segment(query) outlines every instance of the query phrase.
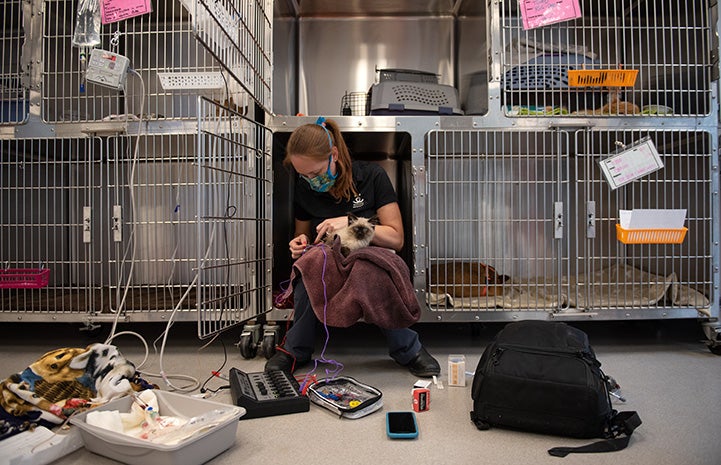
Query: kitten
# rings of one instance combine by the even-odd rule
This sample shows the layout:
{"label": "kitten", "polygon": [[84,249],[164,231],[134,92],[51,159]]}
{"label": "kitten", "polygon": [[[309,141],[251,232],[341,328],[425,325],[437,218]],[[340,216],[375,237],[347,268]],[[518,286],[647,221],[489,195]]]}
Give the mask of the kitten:
{"label": "kitten", "polygon": [[324,243],[329,246],[333,244],[337,235],[339,237],[341,245],[341,253],[345,256],[354,251],[369,245],[374,235],[375,226],[380,223],[376,215],[370,218],[358,217],[352,213],[348,213],[348,225],[341,229],[336,231],[333,235],[327,235],[324,239]]}

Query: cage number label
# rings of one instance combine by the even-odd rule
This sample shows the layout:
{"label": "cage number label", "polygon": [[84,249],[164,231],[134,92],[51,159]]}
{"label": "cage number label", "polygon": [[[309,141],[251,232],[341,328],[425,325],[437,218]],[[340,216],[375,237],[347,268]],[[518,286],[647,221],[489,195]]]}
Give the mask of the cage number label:
{"label": "cage number label", "polygon": [[663,163],[653,143],[650,139],[646,139],[623,151],[606,159],[600,161],[600,166],[611,188],[615,189],[650,173],[663,168]]}
{"label": "cage number label", "polygon": [[101,20],[102,24],[108,24],[119,21],[149,13],[152,11],[150,0],[101,0]]}
{"label": "cage number label", "polygon": [[579,0],[519,0],[519,4],[523,23],[523,28],[526,30],[537,28],[546,25],[578,18],[582,16]]}

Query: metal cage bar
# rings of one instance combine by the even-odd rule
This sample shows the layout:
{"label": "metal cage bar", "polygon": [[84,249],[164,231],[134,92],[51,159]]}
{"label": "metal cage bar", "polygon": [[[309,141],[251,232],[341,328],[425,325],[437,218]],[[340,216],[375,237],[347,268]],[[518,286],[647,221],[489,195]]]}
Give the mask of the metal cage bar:
{"label": "metal cage bar", "polygon": [[[475,312],[551,312],[556,318],[679,318],[714,317],[718,316],[716,263],[718,198],[717,160],[712,131],[679,129],[659,130],[595,130],[561,131],[444,130],[430,132],[427,141],[427,233],[428,265],[426,298],[430,312],[464,313]],[[630,243],[616,235],[620,209],[685,209],[688,232],[680,244],[659,237],[651,243]],[[646,137],[655,145],[664,167],[613,190],[598,163],[616,152],[619,145],[629,147]]]}

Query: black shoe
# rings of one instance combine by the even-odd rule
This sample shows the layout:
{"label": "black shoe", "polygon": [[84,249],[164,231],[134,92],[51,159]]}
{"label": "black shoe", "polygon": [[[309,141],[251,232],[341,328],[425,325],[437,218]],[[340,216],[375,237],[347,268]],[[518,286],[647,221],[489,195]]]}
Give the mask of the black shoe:
{"label": "black shoe", "polygon": [[276,350],[275,354],[266,362],[264,370],[269,371],[278,370],[287,372],[292,374],[295,370],[308,363],[308,361],[298,361],[292,356],[280,350]]}
{"label": "black shoe", "polygon": [[423,377],[431,377],[440,374],[440,366],[437,360],[432,356],[422,347],[418,354],[409,363],[405,365],[414,376]]}

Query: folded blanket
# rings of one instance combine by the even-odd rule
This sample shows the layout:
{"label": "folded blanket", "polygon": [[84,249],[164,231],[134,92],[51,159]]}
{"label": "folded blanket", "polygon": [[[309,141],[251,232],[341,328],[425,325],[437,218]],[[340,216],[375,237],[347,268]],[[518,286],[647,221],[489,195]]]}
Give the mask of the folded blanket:
{"label": "folded blanket", "polygon": [[135,374],[135,367],[122,356],[115,346],[97,343],[83,348],[62,348],[48,352],[20,372],[14,374],[4,380],[0,386],[0,440],[31,428],[35,425],[50,427],[63,423],[73,412],[106,402],[111,399],[125,395],[132,390],[131,379]]}
{"label": "folded blanket", "polygon": [[[290,282],[301,276],[309,296],[313,310],[319,320],[332,327],[349,327],[361,319],[368,323],[387,329],[405,328],[418,321],[421,310],[410,279],[410,272],[403,259],[388,249],[372,246],[361,248],[344,257],[340,252],[340,244],[337,240],[331,248],[321,244],[308,249],[294,264]],[[287,295],[292,291],[292,286],[288,286]]]}

